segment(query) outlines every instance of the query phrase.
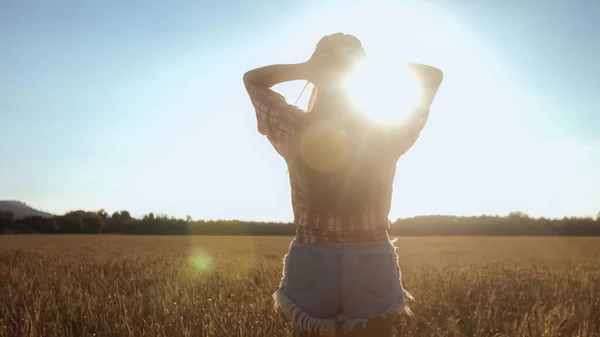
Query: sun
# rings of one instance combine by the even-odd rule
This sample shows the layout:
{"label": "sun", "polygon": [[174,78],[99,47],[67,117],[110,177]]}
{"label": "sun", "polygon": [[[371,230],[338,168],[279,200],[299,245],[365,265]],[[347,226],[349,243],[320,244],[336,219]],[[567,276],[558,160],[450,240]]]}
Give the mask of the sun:
{"label": "sun", "polygon": [[[443,43],[442,27],[434,11],[422,9],[415,5],[403,4],[390,0],[379,0],[374,2],[364,3],[352,3],[324,6],[319,11],[321,19],[313,21],[319,23],[308,25],[301,35],[312,36],[314,40],[297,43],[312,51],[315,42],[325,35],[337,32],[354,35],[361,40],[367,56],[346,79],[345,87],[357,108],[367,116],[376,121],[386,123],[400,122],[410,115],[411,107],[423,103],[430,105],[435,94],[423,87],[423,78],[431,75],[435,77],[439,75],[432,71],[445,56],[439,53],[438,44]],[[429,68],[421,67],[416,63],[435,66]],[[298,37],[289,40],[297,41]],[[428,86],[431,81],[425,81]]]}
{"label": "sun", "polygon": [[[494,185],[494,181],[485,180],[486,170],[472,170],[492,162],[498,157],[504,157],[505,153],[494,147],[507,142],[520,142],[529,138],[523,116],[530,106],[522,102],[511,86],[513,79],[504,78],[498,73],[508,71],[513,67],[504,63],[498,49],[493,44],[488,46],[485,38],[454,13],[446,10],[444,2],[376,0],[369,2],[326,2],[298,17],[286,40],[285,56],[300,63],[310,57],[316,44],[325,35],[340,32],[358,37],[362,42],[367,58],[347,79],[345,86],[357,107],[367,116],[387,124],[403,121],[415,101],[432,109],[427,124],[416,145],[420,149],[411,151],[399,172],[403,178],[396,180],[396,184],[402,184],[402,191],[394,205],[404,203],[403,207],[392,207],[392,216],[455,211],[469,209],[477,213],[487,212],[488,205],[511,204],[515,198],[501,192],[493,195],[493,202],[484,204],[472,195],[481,192],[481,180]],[[421,198],[419,202],[414,196],[423,195],[423,181],[441,191],[451,191],[452,198]],[[284,96],[296,98],[306,83],[298,81]],[[309,94],[302,96],[301,107],[307,106]],[[522,175],[508,176],[501,172],[509,180],[519,181]],[[439,174],[431,175],[432,169],[444,165]],[[507,131],[520,139],[507,139]],[[490,166],[491,170],[504,167],[499,164]],[[497,190],[503,191],[504,186],[500,180]],[[482,154],[488,155],[487,160],[481,160]],[[310,94],[311,84],[306,92]]]}
{"label": "sun", "polygon": [[[392,0],[379,0],[367,4],[363,2],[350,2],[343,5],[324,5],[311,16],[301,17],[301,22],[311,19],[313,24],[308,25],[295,36],[290,37],[289,41],[294,41],[289,50],[290,55],[302,54],[302,50],[309,50],[305,54],[309,57],[317,41],[324,35],[340,32],[356,36],[362,43],[366,53],[366,57],[345,80],[344,86],[357,109],[372,120],[384,124],[402,123],[411,115],[412,107],[417,105],[431,109],[435,99],[435,109],[444,110],[446,103],[436,97],[443,73],[439,70],[449,71],[463,64],[453,55],[450,47],[456,45],[452,26],[445,23],[438,11],[415,4],[399,3]],[[294,97],[294,104],[302,108],[307,108],[312,85],[303,88],[304,83],[296,83],[294,89],[290,86],[289,97]]]}
{"label": "sun", "polygon": [[418,78],[408,65],[400,63],[389,65],[371,60],[366,60],[357,65],[353,73],[348,76],[345,82],[345,87],[357,108],[367,116],[377,122],[386,123],[400,122],[409,116],[411,109],[419,104],[421,95]]}

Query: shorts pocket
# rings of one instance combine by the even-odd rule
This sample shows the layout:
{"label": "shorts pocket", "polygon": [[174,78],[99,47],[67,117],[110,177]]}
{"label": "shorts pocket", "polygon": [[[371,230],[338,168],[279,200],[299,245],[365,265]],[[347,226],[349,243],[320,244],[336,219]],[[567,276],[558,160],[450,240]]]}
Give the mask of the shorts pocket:
{"label": "shorts pocket", "polygon": [[378,296],[385,296],[391,293],[395,284],[399,282],[397,275],[397,267],[395,263],[394,253],[379,253],[377,254],[366,254],[358,256],[358,262],[360,269],[362,290],[371,295]]}
{"label": "shorts pocket", "polygon": [[286,278],[288,283],[294,290],[305,291],[313,289],[318,282],[320,270],[324,259],[324,255],[315,251],[305,249],[292,247],[287,257],[286,265],[287,273]]}

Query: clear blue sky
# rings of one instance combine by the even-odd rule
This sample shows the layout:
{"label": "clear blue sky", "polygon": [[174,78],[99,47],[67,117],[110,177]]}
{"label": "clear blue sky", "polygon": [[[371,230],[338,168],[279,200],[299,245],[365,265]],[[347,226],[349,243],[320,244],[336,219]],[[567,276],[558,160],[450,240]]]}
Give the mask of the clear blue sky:
{"label": "clear blue sky", "polygon": [[[286,221],[292,218],[285,164],[256,131],[255,117],[240,79],[244,71],[264,64],[302,61],[322,34],[351,30],[360,21],[367,38],[357,33],[369,51],[369,45],[392,48],[394,52],[442,68],[446,74],[429,123],[417,145],[399,163],[391,218],[428,214],[503,214],[516,209],[536,216],[595,215],[600,209],[600,38],[600,1],[399,1],[394,3],[294,1],[56,1],[4,0],[0,4],[0,199],[17,199],[47,211],[61,213],[73,209],[128,209],[135,215],[151,212],[208,219],[227,218]],[[288,99],[294,101],[298,86],[281,88]],[[391,36],[384,44],[377,36]]]}

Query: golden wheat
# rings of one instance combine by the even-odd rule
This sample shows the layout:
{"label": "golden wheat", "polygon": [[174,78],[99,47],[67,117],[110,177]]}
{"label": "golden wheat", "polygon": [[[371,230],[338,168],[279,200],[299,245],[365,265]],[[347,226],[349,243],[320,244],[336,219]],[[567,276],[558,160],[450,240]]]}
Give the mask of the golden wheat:
{"label": "golden wheat", "polygon": [[[272,310],[271,295],[278,285],[281,274],[281,259],[289,244],[290,237],[151,237],[116,236],[0,236],[0,337],[45,336],[290,336],[290,324]],[[600,238],[516,238],[484,237],[406,238],[397,241],[405,287],[417,298],[411,305],[414,317],[401,317],[397,324],[397,336],[600,336]]]}

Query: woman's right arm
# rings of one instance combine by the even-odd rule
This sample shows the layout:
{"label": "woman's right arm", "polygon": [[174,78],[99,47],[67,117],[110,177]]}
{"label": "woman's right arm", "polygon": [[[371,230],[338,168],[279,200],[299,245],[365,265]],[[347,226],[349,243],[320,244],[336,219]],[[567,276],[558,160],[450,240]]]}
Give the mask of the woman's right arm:
{"label": "woman's right arm", "polygon": [[414,108],[411,114],[403,123],[391,126],[389,130],[390,134],[390,148],[394,157],[398,158],[408,151],[415,144],[419,137],[421,132],[425,125],[429,116],[429,107],[425,108]]}
{"label": "woman's right arm", "polygon": [[430,107],[440,86],[443,79],[443,72],[437,68],[420,64],[411,63],[407,65],[417,79],[420,85],[421,95],[421,100],[418,104],[418,106],[413,109],[409,118],[403,123],[390,127],[390,135],[391,147],[395,156],[399,157],[408,151],[416,142],[429,117]]}

